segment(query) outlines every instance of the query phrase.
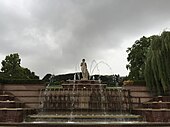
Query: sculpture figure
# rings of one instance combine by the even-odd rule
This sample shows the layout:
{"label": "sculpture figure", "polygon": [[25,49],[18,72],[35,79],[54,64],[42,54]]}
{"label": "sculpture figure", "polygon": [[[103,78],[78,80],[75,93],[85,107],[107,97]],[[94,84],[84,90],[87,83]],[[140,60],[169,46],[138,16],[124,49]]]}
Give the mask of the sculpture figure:
{"label": "sculpture figure", "polygon": [[87,65],[85,61],[85,59],[82,59],[81,65],[79,66],[81,66],[82,76],[83,77],[82,80],[88,80],[89,73],[88,72]]}

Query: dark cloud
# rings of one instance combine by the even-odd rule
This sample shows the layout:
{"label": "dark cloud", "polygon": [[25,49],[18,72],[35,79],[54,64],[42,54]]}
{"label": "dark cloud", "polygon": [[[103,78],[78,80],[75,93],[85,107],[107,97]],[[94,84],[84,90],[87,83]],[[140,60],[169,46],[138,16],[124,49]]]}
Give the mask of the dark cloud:
{"label": "dark cloud", "polygon": [[170,7],[169,9],[170,1],[168,0],[95,0],[20,0],[0,0],[0,56],[4,56],[17,51],[21,56],[23,66],[29,68],[42,77],[47,73],[55,73],[55,74],[80,70],[79,69],[79,63],[82,58],[86,58],[89,64],[92,60],[96,59],[96,61],[104,60],[112,67],[113,73],[119,73],[123,75],[128,74],[125,67],[126,61],[126,52],[127,46],[131,46],[136,39],[138,39],[146,34],[158,33],[168,26],[170,22]]}

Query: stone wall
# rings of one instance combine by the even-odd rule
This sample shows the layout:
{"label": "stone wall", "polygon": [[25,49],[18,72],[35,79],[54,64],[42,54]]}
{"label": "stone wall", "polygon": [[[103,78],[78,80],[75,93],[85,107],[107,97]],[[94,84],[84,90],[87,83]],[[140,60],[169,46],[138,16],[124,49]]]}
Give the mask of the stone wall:
{"label": "stone wall", "polygon": [[146,86],[144,85],[126,85],[122,87],[128,90],[130,90],[131,97],[132,101],[133,107],[139,106],[141,103],[146,102],[153,98],[153,97],[150,93]]}
{"label": "stone wall", "polygon": [[39,98],[41,89],[44,89],[45,88],[45,84],[0,84],[0,89],[2,93],[4,93],[13,94],[17,99],[26,104],[27,107],[36,108],[38,108],[39,104]]}
{"label": "stone wall", "polygon": [[[5,92],[13,94],[15,97],[26,104],[26,106],[34,108],[38,108],[39,106],[40,100],[39,100],[41,89],[43,89],[45,88],[45,84],[0,84],[0,91],[1,93]],[[132,106],[135,107],[144,102],[149,101],[152,97],[152,96],[149,92],[145,85],[127,85],[122,87],[125,89],[130,90],[133,104]]]}

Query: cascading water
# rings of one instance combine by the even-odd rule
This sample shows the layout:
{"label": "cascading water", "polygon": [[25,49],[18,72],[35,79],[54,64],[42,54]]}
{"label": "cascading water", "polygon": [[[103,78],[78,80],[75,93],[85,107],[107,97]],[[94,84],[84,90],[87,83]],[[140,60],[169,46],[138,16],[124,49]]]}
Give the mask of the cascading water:
{"label": "cascading water", "polygon": [[[74,76],[73,80],[69,80],[62,84],[61,88],[56,88],[50,89],[48,84],[42,95],[41,100],[42,100],[43,108],[42,112],[44,112],[37,115],[30,117],[32,119],[36,118],[40,121],[44,121],[67,122],[93,122],[100,121],[107,122],[116,121],[135,120],[139,118],[139,116],[135,116],[131,115],[131,116],[124,115],[124,110],[130,110],[130,106],[129,91],[125,90],[124,90],[120,87],[111,88],[107,88],[106,85],[101,83],[100,74],[97,80],[93,75],[92,80],[80,80],[80,73],[78,74],[74,74]],[[102,61],[98,63],[95,61],[92,62],[96,64],[94,67],[91,71],[91,75],[97,67],[98,72],[99,70],[98,65],[100,64],[104,64],[108,66],[111,69],[109,65]],[[78,79],[75,78],[78,77]]]}
{"label": "cascading water", "polygon": [[106,121],[106,117],[105,117],[107,114],[106,110],[107,106],[106,103],[107,105],[106,92],[101,85],[101,83],[100,76],[98,80],[100,84],[99,89],[99,90],[101,97],[101,107],[103,112],[104,118],[105,123]]}
{"label": "cascading water", "polygon": [[[88,85],[84,86],[80,87],[82,88],[77,88],[77,81],[75,81],[73,86],[70,88],[74,88],[72,89],[68,88],[56,89],[46,91],[47,95],[47,96],[44,97],[44,108],[43,113],[38,113],[40,114],[30,117],[33,119],[37,118],[37,121],[66,122],[88,122],[92,121],[94,122],[101,121],[105,122],[116,121],[128,121],[135,120],[135,119],[139,120],[139,116],[128,115],[126,114],[125,116],[124,110],[129,110],[128,103],[129,105],[128,98],[129,96],[127,91],[120,88],[104,88],[104,86],[98,86],[101,84],[96,85],[96,87],[94,87],[88,88]],[[91,80],[92,85],[94,85],[92,81]]]}
{"label": "cascading water", "polygon": [[76,77],[76,73],[74,74],[73,85],[71,97],[71,109],[70,118],[68,122],[72,122],[74,119],[73,112],[74,114],[75,102],[75,94],[76,96],[75,89],[75,85]]}
{"label": "cascading water", "polygon": [[40,90],[39,102],[40,102],[39,108],[41,112],[44,112],[44,109],[45,111],[48,106],[48,104],[43,102],[48,101],[49,101],[50,95],[49,97],[49,93],[48,95],[50,89],[48,89],[51,84],[53,83],[53,79],[55,76],[56,75],[51,75],[49,79],[49,82],[44,90]]}

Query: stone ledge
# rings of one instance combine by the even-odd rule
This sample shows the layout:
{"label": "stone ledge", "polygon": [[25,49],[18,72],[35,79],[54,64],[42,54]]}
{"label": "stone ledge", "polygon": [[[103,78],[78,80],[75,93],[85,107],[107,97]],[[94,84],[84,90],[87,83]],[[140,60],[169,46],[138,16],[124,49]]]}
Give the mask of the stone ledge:
{"label": "stone ledge", "polygon": [[118,122],[102,123],[102,122],[84,123],[85,124],[80,123],[76,122],[78,123],[71,122],[73,123],[66,122],[68,123],[64,122],[50,122],[52,123],[46,122],[23,122],[19,123],[13,122],[8,123],[4,122],[0,122],[0,126],[4,126],[3,127],[7,126],[10,127],[8,126],[24,127],[48,127],[46,126],[51,127],[104,127],[102,126],[107,127],[157,127],[155,126],[164,127],[170,127],[170,123],[166,122],[162,123],[163,122]]}

